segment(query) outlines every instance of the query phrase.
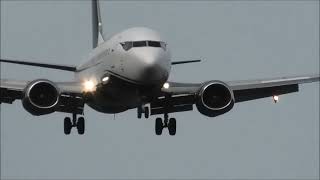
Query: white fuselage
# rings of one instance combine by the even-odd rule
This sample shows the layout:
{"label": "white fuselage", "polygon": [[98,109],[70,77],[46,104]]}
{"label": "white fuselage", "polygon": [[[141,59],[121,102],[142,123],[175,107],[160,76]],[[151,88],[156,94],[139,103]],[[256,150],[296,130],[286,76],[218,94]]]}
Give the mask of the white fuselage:
{"label": "white fuselage", "polygon": [[[115,35],[107,41],[103,42],[96,48],[92,52],[89,56],[89,61],[77,67],[77,71],[75,77],[78,81],[83,82],[89,81],[93,83],[95,87],[104,87],[97,92],[93,92],[94,97],[91,103],[88,103],[91,107],[101,112],[112,113],[124,111],[131,108],[134,108],[142,104],[144,100],[142,99],[148,93],[144,92],[139,92],[140,87],[150,87],[150,90],[157,88],[159,91],[162,86],[168,79],[171,68],[171,58],[170,51],[157,32],[147,28],[132,28]],[[102,81],[104,77],[109,77],[114,83]]]}

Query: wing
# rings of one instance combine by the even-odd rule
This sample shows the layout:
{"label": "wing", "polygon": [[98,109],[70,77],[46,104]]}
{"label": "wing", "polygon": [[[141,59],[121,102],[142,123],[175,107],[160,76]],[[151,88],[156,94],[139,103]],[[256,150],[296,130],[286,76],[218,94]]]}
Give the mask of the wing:
{"label": "wing", "polygon": [[276,95],[287,94],[289,93],[298,92],[299,84],[308,83],[319,81],[319,74],[315,75],[294,76],[288,77],[284,77],[267,79],[251,80],[239,81],[235,81],[227,82],[231,87],[234,92],[236,102],[240,102],[262,98],[269,97]]}
{"label": "wing", "polygon": [[[81,114],[83,113],[84,101],[81,83],[77,82],[58,82],[54,83],[56,84],[60,91],[61,92],[59,100],[59,105],[56,110],[56,111],[63,112]],[[16,100],[21,100],[23,97],[24,90],[30,81],[12,80],[5,79],[1,79],[0,82],[0,103],[6,103],[11,104]]]}
{"label": "wing", "polygon": [[77,70],[76,67],[76,66],[65,65],[55,64],[42,63],[36,62],[27,61],[13,60],[4,59],[0,59],[0,62],[10,63],[15,64],[26,65],[30,66],[34,66],[46,68],[62,70],[67,71],[71,71],[73,72]]}
{"label": "wing", "polygon": [[[255,80],[233,81],[225,82],[230,88],[233,91],[235,100],[236,103],[246,101],[269,97],[276,95],[288,94],[289,93],[298,92],[299,84],[312,82],[319,81],[319,74],[315,75],[308,75],[298,76],[284,77],[264,79]],[[151,101],[151,114],[160,114],[164,112],[164,107],[166,102],[163,97],[167,94],[171,96],[170,104],[172,108],[168,112],[176,112],[192,110],[192,105],[196,102],[197,94],[202,86],[206,83],[185,83],[169,82],[170,88],[162,88],[162,94],[155,100]]]}

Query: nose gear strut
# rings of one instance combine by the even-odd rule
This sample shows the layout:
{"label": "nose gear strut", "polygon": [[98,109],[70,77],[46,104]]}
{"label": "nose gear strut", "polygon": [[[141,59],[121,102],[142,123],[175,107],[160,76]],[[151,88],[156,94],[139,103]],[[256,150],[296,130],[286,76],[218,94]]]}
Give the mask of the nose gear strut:
{"label": "nose gear strut", "polygon": [[147,120],[149,118],[150,112],[149,107],[145,105],[142,105],[138,107],[137,110],[137,115],[138,119],[141,119],[142,115],[143,113],[144,115],[144,116]]}

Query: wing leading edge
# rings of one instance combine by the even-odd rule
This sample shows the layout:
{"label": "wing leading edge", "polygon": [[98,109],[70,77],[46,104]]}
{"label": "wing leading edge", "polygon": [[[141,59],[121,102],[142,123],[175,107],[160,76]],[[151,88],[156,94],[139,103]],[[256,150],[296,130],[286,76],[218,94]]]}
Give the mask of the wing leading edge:
{"label": "wing leading edge", "polygon": [[59,64],[55,64],[41,63],[28,61],[12,60],[4,59],[0,59],[0,62],[2,62],[16,64],[32,66],[40,67],[54,69],[62,70],[66,71],[70,71],[75,72],[77,70],[76,66],[64,65]]}
{"label": "wing leading edge", "polygon": [[[289,85],[296,85],[305,83],[309,83],[319,81],[319,74],[312,74],[314,75],[293,76],[274,78],[263,79],[251,80],[229,81],[226,81],[226,85],[227,83],[233,91],[243,90],[254,89],[260,89],[264,88],[277,87]],[[162,92],[167,93],[172,95],[187,94],[193,94],[198,92],[201,87],[204,83],[186,83],[170,82],[170,88],[166,89],[162,87]]]}

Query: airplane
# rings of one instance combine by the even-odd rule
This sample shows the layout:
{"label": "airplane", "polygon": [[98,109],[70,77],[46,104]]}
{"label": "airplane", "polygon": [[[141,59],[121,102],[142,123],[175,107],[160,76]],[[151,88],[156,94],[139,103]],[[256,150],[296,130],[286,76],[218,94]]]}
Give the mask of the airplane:
{"label": "airplane", "polygon": [[299,91],[299,84],[319,81],[319,74],[314,74],[253,80],[231,81],[226,82],[218,80],[213,80],[200,83],[189,83],[169,82],[168,79],[172,66],[188,63],[200,62],[200,60],[172,61],[170,50],[167,42],[162,39],[159,33],[151,29],[143,27],[135,27],[123,31],[106,40],[103,34],[102,21],[100,11],[100,5],[98,0],[92,0],[91,4],[92,18],[92,33],[93,49],[86,62],[77,66],[34,62],[22,60],[0,59],[0,63],[9,63],[47,68],[71,72],[75,74],[74,82],[54,82],[48,79],[37,79],[29,81],[2,79],[0,85],[1,90],[0,103],[12,104],[16,100],[21,100],[24,109],[33,115],[38,116],[58,112],[70,113],[71,117],[64,117],[64,132],[67,136],[75,126],[79,135],[83,135],[85,131],[84,106],[86,105],[99,112],[110,114],[121,113],[131,109],[137,109],[137,118],[148,118],[152,115],[163,115],[163,118],[157,117],[155,121],[155,135],[161,135],[164,128],[168,129],[170,135],[174,136],[176,132],[176,118],[169,117],[169,113],[192,111],[195,105],[200,114],[210,117],[215,117],[228,112],[238,103],[262,98],[273,97],[274,102],[279,101],[279,95],[297,92]]}

